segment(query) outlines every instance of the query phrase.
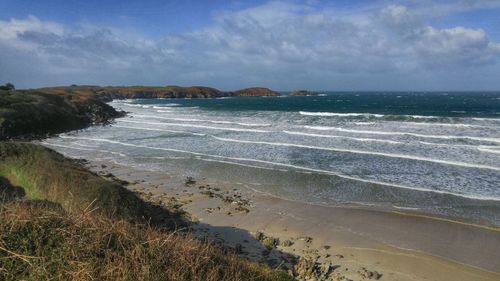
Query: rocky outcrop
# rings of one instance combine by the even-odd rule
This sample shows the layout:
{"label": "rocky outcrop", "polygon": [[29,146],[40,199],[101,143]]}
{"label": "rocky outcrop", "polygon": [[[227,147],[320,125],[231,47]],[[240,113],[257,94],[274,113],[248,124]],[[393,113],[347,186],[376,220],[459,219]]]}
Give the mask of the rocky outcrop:
{"label": "rocky outcrop", "polygon": [[310,91],[304,90],[300,90],[296,91],[292,91],[294,92],[290,93],[290,96],[317,96],[320,94],[317,92]]}

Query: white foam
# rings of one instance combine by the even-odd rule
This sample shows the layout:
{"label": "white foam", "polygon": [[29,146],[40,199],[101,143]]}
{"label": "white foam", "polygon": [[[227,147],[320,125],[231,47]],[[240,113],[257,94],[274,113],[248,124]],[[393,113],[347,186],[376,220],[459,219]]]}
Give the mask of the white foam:
{"label": "white foam", "polygon": [[182,153],[186,153],[198,156],[202,156],[239,161],[252,162],[285,167],[308,171],[324,174],[371,184],[381,185],[406,189],[427,192],[432,192],[442,194],[447,194],[462,197],[480,200],[489,200],[500,201],[500,198],[492,197],[469,195],[459,194],[446,191],[415,187],[411,187],[390,183],[368,180],[346,175],[336,173],[331,171],[315,169],[282,163],[255,159],[235,157],[231,157],[201,153],[176,149],[168,148],[153,147],[120,142],[107,139],[79,137],[61,135],[60,138],[80,139],[117,144],[125,146],[129,146],[155,150],[174,152]]}
{"label": "white foam", "polygon": [[382,118],[388,116],[400,116],[417,119],[434,119],[439,118],[441,117],[435,116],[411,115],[387,115],[383,114],[363,113],[348,113],[326,112],[315,112],[299,111],[299,115],[312,116],[334,117],[369,117]]}
{"label": "white foam", "polygon": [[46,142],[42,142],[43,144],[51,146],[66,148],[75,150],[92,151],[107,153],[118,155],[123,157],[127,157],[127,155],[122,153],[106,150],[96,149],[92,149],[79,147],[69,146],[58,144]]}
{"label": "white foam", "polygon": [[395,144],[405,144],[402,142],[395,141],[389,140],[378,139],[368,138],[358,138],[345,136],[327,135],[308,133],[299,132],[293,131],[289,131],[285,130],[281,132],[292,135],[310,136],[313,137],[332,138],[349,139],[357,141],[366,142],[377,142]]}
{"label": "white foam", "polygon": [[500,143],[500,138],[477,137],[469,136],[444,135],[434,135],[420,134],[408,132],[397,132],[377,131],[363,130],[347,129],[338,127],[316,126],[304,126],[302,127],[310,130],[333,131],[337,131],[342,132],[363,134],[384,135],[403,135],[419,137],[424,138],[447,139],[469,139],[479,141],[486,141]]}
{"label": "white foam", "polygon": [[145,115],[139,114],[133,114],[132,117],[149,118],[167,120],[181,121],[190,122],[207,122],[217,124],[233,124],[242,126],[255,127],[261,127],[270,126],[270,124],[247,123],[235,122],[231,121],[209,120],[205,119],[185,118],[164,117],[160,116]]}
{"label": "white foam", "polygon": [[170,113],[173,111],[161,110],[157,110],[158,113]]}
{"label": "white foam", "polygon": [[119,122],[133,123],[140,124],[158,125],[171,126],[187,127],[198,128],[202,128],[216,130],[234,131],[243,132],[268,133],[271,131],[253,129],[234,128],[222,127],[216,127],[200,125],[188,124],[169,123],[151,122],[144,122],[128,120],[119,119]]}
{"label": "white foam", "polygon": [[313,112],[299,111],[300,116],[301,115],[310,116],[328,116],[347,117],[369,116],[378,117],[382,117],[385,115],[379,114],[359,113],[344,113],[324,112]]}
{"label": "white foam", "polygon": [[405,210],[420,210],[420,208],[414,207],[404,207],[400,206],[392,205],[393,208]]}
{"label": "white foam", "polygon": [[207,134],[188,132],[189,131],[170,130],[164,129],[150,128],[138,127],[134,127],[118,125],[113,125],[113,127],[122,128],[132,129],[141,130],[154,131],[167,132],[176,133],[189,134],[199,136],[204,136]]}
{"label": "white foam", "polygon": [[491,149],[480,147],[476,149],[478,149],[478,150],[489,153],[500,154],[500,150],[495,149]]}
{"label": "white foam", "polygon": [[301,144],[281,143],[274,142],[254,141],[234,139],[224,138],[214,136],[210,136],[218,140],[232,142],[252,144],[260,144],[276,146],[294,147],[319,150],[351,153],[360,154],[381,156],[385,157],[405,159],[412,160],[430,162],[441,164],[458,166],[462,167],[483,169],[487,169],[491,170],[500,171],[500,167],[488,166],[489,165],[476,164],[447,160],[435,159],[417,156],[402,154],[397,154],[367,151],[358,150],[327,147],[310,146]]}

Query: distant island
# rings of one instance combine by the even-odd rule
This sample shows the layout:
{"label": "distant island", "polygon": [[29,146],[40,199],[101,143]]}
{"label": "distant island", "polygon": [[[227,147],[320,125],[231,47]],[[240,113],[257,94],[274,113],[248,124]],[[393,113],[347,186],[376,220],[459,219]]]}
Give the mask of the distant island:
{"label": "distant island", "polygon": [[317,92],[305,90],[297,90],[290,93],[290,96],[317,96],[320,94]]}

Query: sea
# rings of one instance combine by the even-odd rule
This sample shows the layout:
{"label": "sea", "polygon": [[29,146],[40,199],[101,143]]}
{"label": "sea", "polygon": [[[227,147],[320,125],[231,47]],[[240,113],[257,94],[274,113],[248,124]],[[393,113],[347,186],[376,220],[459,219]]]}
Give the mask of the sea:
{"label": "sea", "polygon": [[500,226],[500,92],[325,92],[317,96],[291,96],[285,92],[280,97],[238,97],[207,99],[155,99],[115,100],[109,104],[130,114],[107,126],[95,126],[44,140],[43,144],[71,157],[113,162],[138,169],[181,174],[187,176],[207,178],[283,198],[313,204],[332,206],[347,206],[422,213]]}

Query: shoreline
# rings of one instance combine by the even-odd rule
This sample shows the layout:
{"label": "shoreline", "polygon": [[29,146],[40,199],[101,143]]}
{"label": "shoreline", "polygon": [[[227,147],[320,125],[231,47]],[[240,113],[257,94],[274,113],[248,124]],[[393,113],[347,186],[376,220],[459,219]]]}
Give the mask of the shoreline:
{"label": "shoreline", "polygon": [[[248,258],[269,263],[269,258],[263,257],[258,244],[249,245],[248,236],[236,234],[242,231],[257,235],[261,232],[267,237],[273,237],[279,241],[275,250],[279,250],[278,254],[271,254],[271,260],[285,259],[282,254],[311,258],[321,265],[329,264],[337,268],[332,272],[340,272],[346,278],[359,278],[362,268],[382,274],[382,280],[459,280],[495,280],[500,277],[500,254],[494,250],[500,245],[500,232],[499,228],[478,225],[423,213],[374,210],[369,208],[345,206],[329,207],[288,200],[272,196],[237,185],[229,186],[206,179],[193,179],[193,186],[186,185],[184,176],[167,172],[150,172],[122,166],[115,163],[89,160],[88,168],[101,174],[112,174],[118,178],[133,182],[128,188],[146,196],[145,200],[154,201],[163,198],[174,198],[180,208],[192,216],[193,220],[198,222],[194,228],[201,235],[205,235],[225,246],[243,248],[244,256]],[[238,204],[223,202],[226,194],[235,194],[249,203],[236,212]],[[198,187],[213,186],[210,191]],[[291,241],[292,245],[283,246],[284,241]],[[436,233],[435,237],[429,237],[429,233]]]}

